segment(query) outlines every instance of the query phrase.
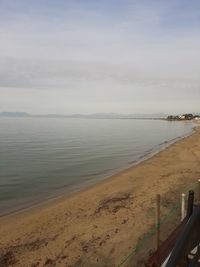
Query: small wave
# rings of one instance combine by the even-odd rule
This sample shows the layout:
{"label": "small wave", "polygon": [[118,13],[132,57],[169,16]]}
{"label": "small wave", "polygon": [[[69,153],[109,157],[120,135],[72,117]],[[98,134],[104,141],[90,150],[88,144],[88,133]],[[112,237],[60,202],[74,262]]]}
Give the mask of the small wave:
{"label": "small wave", "polygon": [[81,175],[81,177],[86,178],[93,177],[106,174],[114,169],[107,169],[102,171],[91,173],[92,174]]}

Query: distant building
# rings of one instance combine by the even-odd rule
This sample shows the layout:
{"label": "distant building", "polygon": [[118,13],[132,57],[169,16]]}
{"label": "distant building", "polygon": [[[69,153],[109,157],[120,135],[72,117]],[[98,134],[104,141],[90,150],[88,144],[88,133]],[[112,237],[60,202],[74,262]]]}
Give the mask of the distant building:
{"label": "distant building", "polygon": [[187,120],[192,120],[194,117],[194,115],[192,114],[185,114],[181,115],[186,117],[184,118]]}
{"label": "distant building", "polygon": [[167,117],[167,120],[173,120],[171,121],[176,120],[176,121],[179,120],[190,120],[195,119],[199,120],[200,118],[200,116],[199,115],[187,114],[184,114],[180,115],[171,115]]}
{"label": "distant building", "polygon": [[185,115],[181,115],[178,117],[182,120],[185,120]]}

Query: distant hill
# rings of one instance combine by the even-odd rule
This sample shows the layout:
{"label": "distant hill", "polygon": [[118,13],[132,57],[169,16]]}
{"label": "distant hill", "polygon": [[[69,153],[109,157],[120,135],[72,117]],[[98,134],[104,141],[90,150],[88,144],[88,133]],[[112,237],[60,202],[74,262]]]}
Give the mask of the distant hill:
{"label": "distant hill", "polygon": [[30,115],[28,113],[22,112],[0,112],[0,116],[3,117],[29,117]]}
{"label": "distant hill", "polygon": [[96,113],[98,114],[82,115],[90,118],[103,118],[108,119],[106,118],[113,119],[118,118],[131,119],[129,118],[136,119],[142,119],[149,118],[147,119],[161,118],[165,118],[166,116],[166,114],[161,113],[145,114],[140,113],[126,114],[109,113]]}
{"label": "distant hill", "polygon": [[154,119],[165,118],[169,115],[162,113],[157,113],[147,114],[139,113],[127,114],[109,113],[105,113],[85,114],[73,114],[67,115],[57,114],[35,115],[29,114],[25,112],[0,112],[0,117],[37,117],[56,118],[79,118],[98,119]]}

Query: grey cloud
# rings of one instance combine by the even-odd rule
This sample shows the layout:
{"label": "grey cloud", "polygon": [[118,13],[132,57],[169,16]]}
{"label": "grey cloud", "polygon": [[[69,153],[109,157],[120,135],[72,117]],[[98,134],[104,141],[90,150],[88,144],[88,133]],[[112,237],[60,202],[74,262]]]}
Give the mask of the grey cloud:
{"label": "grey cloud", "polygon": [[[83,10],[76,6],[70,12],[66,10],[66,16],[56,16],[52,18],[41,14],[27,15],[23,12],[13,16],[10,20],[0,18],[1,25],[0,32],[0,109],[12,110],[37,111],[50,113],[55,112],[69,113],[76,112],[147,112],[177,110],[188,109],[199,109],[198,100],[200,96],[200,80],[199,76],[200,68],[200,55],[199,51],[200,39],[196,29],[172,27],[164,28],[162,24],[167,12],[175,5],[172,1],[159,4],[155,1],[151,7],[138,1],[126,1],[130,3],[116,16],[111,18],[107,15],[100,14],[97,10]],[[191,9],[189,16],[192,17]]]}

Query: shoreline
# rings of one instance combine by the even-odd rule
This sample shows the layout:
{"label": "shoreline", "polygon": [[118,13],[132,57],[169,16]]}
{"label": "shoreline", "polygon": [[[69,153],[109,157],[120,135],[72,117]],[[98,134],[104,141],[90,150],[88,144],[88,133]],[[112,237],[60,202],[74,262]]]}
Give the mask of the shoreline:
{"label": "shoreline", "polygon": [[155,196],[159,193],[162,197],[162,203],[161,210],[163,214],[168,212],[175,203],[180,200],[180,194],[185,192],[195,184],[200,176],[199,166],[200,158],[200,129],[197,125],[194,132],[187,137],[182,138],[150,158],[143,161],[139,164],[122,171],[81,191],[70,196],[64,196],[36,207],[0,218],[0,266],[56,266],[86,266],[117,266],[120,262],[137,243],[153,224],[155,219]]}
{"label": "shoreline", "polygon": [[62,192],[58,192],[55,196],[51,196],[44,198],[41,197],[38,201],[30,201],[28,205],[6,212],[0,213],[0,221],[5,218],[14,216],[20,213],[28,212],[32,210],[32,209],[36,209],[48,205],[55,203],[53,202],[61,201],[74,196],[74,195],[79,194],[83,191],[86,191],[103,183],[110,179],[114,179],[114,177],[120,175],[129,170],[150,159],[156,155],[163,151],[172,145],[188,137],[192,136],[200,125],[194,122],[194,124],[189,133],[182,135],[184,136],[179,136],[170,140],[165,141],[146,151],[144,151],[144,154],[140,156],[135,160],[128,163],[123,167],[115,169],[112,173],[107,175],[103,175],[96,180],[89,180],[79,185],[75,185],[71,188],[65,188]]}

